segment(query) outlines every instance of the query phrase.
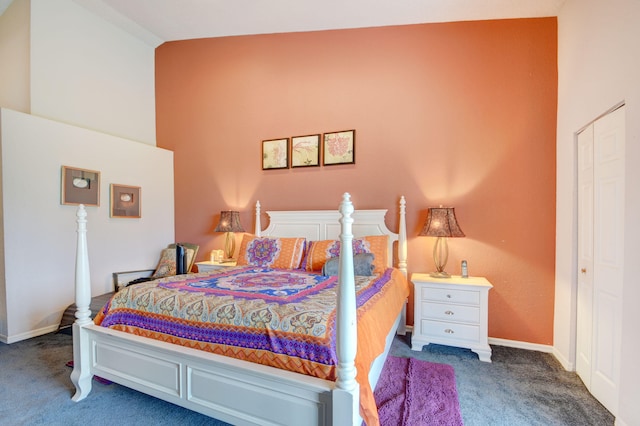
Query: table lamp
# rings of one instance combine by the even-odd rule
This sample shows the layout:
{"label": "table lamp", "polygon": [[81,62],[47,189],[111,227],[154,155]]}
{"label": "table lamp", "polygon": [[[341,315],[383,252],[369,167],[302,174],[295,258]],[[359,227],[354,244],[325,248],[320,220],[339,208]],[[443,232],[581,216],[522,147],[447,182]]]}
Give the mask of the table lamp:
{"label": "table lamp", "polygon": [[429,208],[427,218],[424,227],[418,236],[423,236],[438,237],[434,246],[433,255],[436,271],[429,274],[433,277],[440,278],[447,278],[451,276],[444,269],[448,259],[448,249],[447,238],[452,237],[464,237],[465,235],[458,225],[454,208],[450,207],[445,208],[441,207],[437,208]]}
{"label": "table lamp", "polygon": [[245,232],[240,222],[238,211],[221,211],[220,220],[214,232],[224,232],[226,233],[223,262],[231,260],[235,251],[235,239],[234,232]]}

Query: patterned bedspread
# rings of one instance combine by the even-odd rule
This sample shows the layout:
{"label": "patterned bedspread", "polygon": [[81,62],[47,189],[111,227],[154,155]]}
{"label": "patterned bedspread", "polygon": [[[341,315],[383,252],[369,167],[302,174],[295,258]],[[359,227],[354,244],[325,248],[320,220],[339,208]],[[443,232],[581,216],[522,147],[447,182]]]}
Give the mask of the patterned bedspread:
{"label": "patterned bedspread", "polygon": [[[110,328],[313,376],[333,381],[336,377],[335,326],[337,276],[329,277],[297,270],[280,270],[248,266],[177,277],[171,277],[130,286],[117,293],[96,317],[95,323]],[[387,269],[383,274],[367,277],[356,276],[358,319],[358,356],[356,363],[361,388],[369,385],[360,381],[368,375],[368,366],[384,346],[384,340],[392,324],[386,318],[395,319],[408,295],[408,285],[403,275],[396,269]],[[370,346],[365,350],[361,350],[361,345]]]}

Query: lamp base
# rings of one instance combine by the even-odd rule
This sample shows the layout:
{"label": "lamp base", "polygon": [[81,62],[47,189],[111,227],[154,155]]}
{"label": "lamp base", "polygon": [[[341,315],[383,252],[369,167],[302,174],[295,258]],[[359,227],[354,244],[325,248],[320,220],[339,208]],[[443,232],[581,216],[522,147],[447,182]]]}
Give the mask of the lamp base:
{"label": "lamp base", "polygon": [[451,276],[450,274],[444,271],[439,272],[435,271],[430,273],[430,276],[436,278],[450,278]]}
{"label": "lamp base", "polygon": [[226,232],[225,244],[224,253],[223,263],[228,261],[233,257],[235,250],[235,237],[233,232]]}

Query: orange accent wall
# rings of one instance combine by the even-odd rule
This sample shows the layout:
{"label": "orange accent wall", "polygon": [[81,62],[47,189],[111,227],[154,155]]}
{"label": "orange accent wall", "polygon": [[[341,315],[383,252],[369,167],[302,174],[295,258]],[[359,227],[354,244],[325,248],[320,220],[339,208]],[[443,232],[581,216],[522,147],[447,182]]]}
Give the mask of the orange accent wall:
{"label": "orange accent wall", "polygon": [[[494,284],[489,303],[489,336],[548,345],[553,344],[553,324],[555,237],[555,157],[557,89],[557,19],[551,18],[465,22],[216,38],[165,43],[156,50],[157,145],[174,151],[176,239],[201,244],[199,261],[224,244],[224,236],[213,232],[221,210],[239,209],[245,230],[253,230],[253,205],[259,199],[264,210],[337,208],[342,192],[350,192],[357,209],[388,207],[387,225],[396,228],[398,197],[406,196],[409,245],[409,273],[433,270],[432,238],[418,236],[429,206],[454,206],[466,238],[450,239],[448,271],[460,274],[460,260],[467,259],[470,274],[485,276]],[[261,140],[356,129],[355,164],[265,171],[261,170]],[[413,306],[409,306],[409,323],[413,317]]]}

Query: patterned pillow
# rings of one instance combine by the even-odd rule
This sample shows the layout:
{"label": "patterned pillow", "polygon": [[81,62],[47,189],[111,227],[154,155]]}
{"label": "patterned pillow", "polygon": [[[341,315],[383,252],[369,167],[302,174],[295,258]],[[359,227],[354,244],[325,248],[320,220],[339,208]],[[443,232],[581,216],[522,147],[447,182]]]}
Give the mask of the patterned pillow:
{"label": "patterned pillow", "polygon": [[[388,247],[388,235],[380,235],[378,236],[367,236],[353,239],[354,256],[361,253],[374,253],[374,274],[380,274],[388,267],[388,259],[387,255]],[[340,248],[340,242],[337,240],[322,240],[309,242],[302,268],[307,271],[316,272],[320,272],[326,261],[331,258],[339,256]]]}
{"label": "patterned pillow", "polygon": [[[176,248],[167,248],[162,250],[161,256],[155,271],[151,278],[156,279],[168,276],[176,275]],[[185,248],[185,254],[187,258],[187,265],[191,265],[191,260],[194,254],[194,249]]]}
{"label": "patterned pillow", "polygon": [[306,238],[286,238],[264,237],[258,237],[254,235],[245,234],[240,247],[237,265],[248,265],[284,269],[299,269],[304,251]]}

